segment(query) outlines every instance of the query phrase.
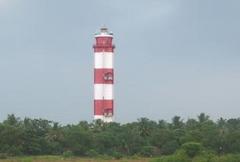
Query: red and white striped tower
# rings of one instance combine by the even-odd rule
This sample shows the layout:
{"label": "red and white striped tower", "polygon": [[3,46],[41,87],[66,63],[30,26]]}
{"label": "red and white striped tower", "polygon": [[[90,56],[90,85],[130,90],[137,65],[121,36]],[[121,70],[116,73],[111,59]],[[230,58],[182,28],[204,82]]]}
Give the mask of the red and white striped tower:
{"label": "red and white striped tower", "polygon": [[105,28],[101,28],[99,33],[95,34],[95,37],[96,41],[93,47],[94,49],[94,118],[95,120],[100,119],[104,121],[105,122],[112,122],[113,120],[114,109],[113,111],[114,104],[113,94],[114,76],[113,61],[114,53],[113,53],[115,47],[112,42],[113,38],[113,34],[108,31],[108,29],[104,27]]}

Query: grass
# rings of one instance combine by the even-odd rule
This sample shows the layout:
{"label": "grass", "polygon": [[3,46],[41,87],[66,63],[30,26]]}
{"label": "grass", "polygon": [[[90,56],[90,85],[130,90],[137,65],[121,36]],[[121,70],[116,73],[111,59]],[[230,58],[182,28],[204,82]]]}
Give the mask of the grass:
{"label": "grass", "polygon": [[0,159],[0,162],[149,162],[150,160],[151,159],[143,158],[124,158],[119,160],[111,159],[92,158],[82,158],[78,157],[64,158],[60,156],[28,156],[26,157],[19,157],[3,159]]}

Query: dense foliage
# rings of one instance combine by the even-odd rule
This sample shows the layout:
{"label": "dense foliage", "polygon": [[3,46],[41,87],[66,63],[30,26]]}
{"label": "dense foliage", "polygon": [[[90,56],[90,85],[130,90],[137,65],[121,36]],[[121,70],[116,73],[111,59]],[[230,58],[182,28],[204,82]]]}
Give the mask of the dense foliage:
{"label": "dense foliage", "polygon": [[[204,155],[204,157],[209,157],[213,155],[227,155],[240,153],[240,119],[230,119],[226,120],[221,118],[215,122],[210,120],[208,116],[202,113],[195,119],[188,119],[185,123],[180,117],[176,116],[172,119],[172,122],[167,122],[163,120],[156,122],[143,117],[136,122],[124,124],[114,123],[104,123],[99,120],[92,123],[82,121],[75,125],[70,125],[62,126],[56,122],[40,119],[34,119],[26,118],[22,120],[12,115],[8,115],[7,119],[0,123],[0,155],[3,156],[5,154],[9,156],[22,155],[56,155],[73,156],[71,155],[94,157],[101,155],[107,155],[119,158],[126,156],[138,155],[147,157],[163,155],[161,159],[156,159],[156,161],[172,161],[168,158],[180,158],[175,161],[182,162],[189,158],[193,159],[200,158],[199,155]],[[172,155],[170,156],[163,156],[165,155]],[[237,156],[232,158],[237,158]]]}

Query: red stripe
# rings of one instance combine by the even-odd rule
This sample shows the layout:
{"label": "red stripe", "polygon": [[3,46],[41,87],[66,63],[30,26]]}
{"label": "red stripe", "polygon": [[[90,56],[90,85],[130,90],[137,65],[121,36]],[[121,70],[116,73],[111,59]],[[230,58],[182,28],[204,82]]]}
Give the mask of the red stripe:
{"label": "red stripe", "polygon": [[94,83],[97,84],[113,84],[114,82],[114,70],[112,69],[94,69]]}
{"label": "red stripe", "polygon": [[94,48],[94,52],[114,52],[114,48],[116,47],[112,46],[96,46],[96,45],[92,48]]}
{"label": "red stripe", "polygon": [[99,45],[112,45],[112,43],[113,37],[104,37],[98,36],[100,37],[96,37],[96,44]]}
{"label": "red stripe", "polygon": [[112,113],[113,116],[113,100],[94,100],[94,115],[104,115],[106,113]]}
{"label": "red stripe", "polygon": [[110,37],[97,37],[96,40],[96,44],[92,47],[94,48],[94,52],[113,52],[115,47],[112,43],[112,39],[114,38]]}

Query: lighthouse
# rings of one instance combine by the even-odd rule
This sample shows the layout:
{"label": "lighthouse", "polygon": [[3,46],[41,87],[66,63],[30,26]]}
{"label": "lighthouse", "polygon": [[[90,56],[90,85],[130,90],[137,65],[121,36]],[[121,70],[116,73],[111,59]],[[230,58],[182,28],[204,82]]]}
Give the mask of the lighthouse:
{"label": "lighthouse", "polygon": [[113,64],[114,56],[114,50],[115,46],[113,44],[113,34],[106,29],[108,28],[102,27],[99,32],[95,34],[95,42],[93,46],[94,52],[94,120],[100,119],[104,122],[111,122],[113,121],[114,113],[114,96],[113,92],[114,84],[114,68]]}

